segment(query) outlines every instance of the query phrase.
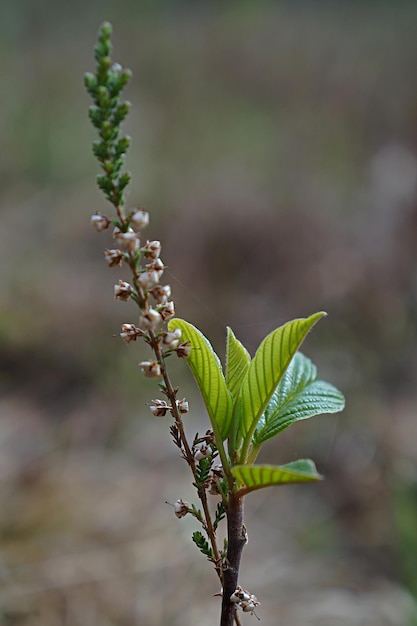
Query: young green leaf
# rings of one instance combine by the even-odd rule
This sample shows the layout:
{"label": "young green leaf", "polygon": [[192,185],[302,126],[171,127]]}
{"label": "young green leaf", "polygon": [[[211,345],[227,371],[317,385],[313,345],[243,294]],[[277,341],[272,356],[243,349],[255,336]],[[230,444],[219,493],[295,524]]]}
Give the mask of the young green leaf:
{"label": "young green leaf", "polygon": [[308,459],[303,459],[280,466],[266,465],[235,465],[231,470],[234,476],[241,486],[237,493],[239,495],[244,495],[252,491],[266,487],[291,483],[297,483],[312,482],[321,480],[322,476],[318,473],[314,462]]}
{"label": "young green leaf", "polygon": [[250,363],[251,358],[247,350],[235,336],[232,330],[228,326],[227,331],[226,362],[226,383],[233,397],[236,396],[240,388],[241,383],[246,373]]}
{"label": "young green leaf", "polygon": [[206,406],[215,436],[217,441],[224,441],[229,433],[232,411],[232,399],[224,378],[220,361],[206,337],[196,328],[185,321],[177,318],[169,321],[168,328],[171,331],[178,328],[182,333],[182,340],[191,342],[191,354],[186,360],[197,383]]}
{"label": "young green leaf", "polygon": [[310,330],[326,313],[320,312],[306,318],[293,320],[275,330],[264,339],[251,362],[246,374],[241,384],[240,392],[235,404],[234,415],[234,430],[242,437],[244,441],[240,459],[242,463],[246,462],[249,447],[257,425],[272,395],[299,347]]}
{"label": "young green leaf", "polygon": [[271,398],[257,426],[253,439],[253,445],[257,447],[287,428],[296,421],[307,419],[316,415],[327,413],[335,413],[343,410],[345,403],[342,393],[329,383],[317,379],[317,368],[311,361],[300,352],[297,351]]}

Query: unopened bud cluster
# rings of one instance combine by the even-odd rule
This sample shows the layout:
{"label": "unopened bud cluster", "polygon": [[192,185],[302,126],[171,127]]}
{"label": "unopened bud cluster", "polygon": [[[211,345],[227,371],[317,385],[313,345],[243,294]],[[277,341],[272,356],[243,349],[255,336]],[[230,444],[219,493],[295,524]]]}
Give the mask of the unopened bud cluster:
{"label": "unopened bud cluster", "polygon": [[251,594],[245,590],[239,585],[235,592],[231,595],[230,600],[238,606],[245,612],[249,612],[254,613],[254,611],[260,604],[255,595]]}
{"label": "unopened bud cluster", "polygon": [[167,389],[165,365],[165,357],[174,351],[180,359],[190,356],[191,347],[188,341],[181,341],[181,329],[168,330],[165,323],[175,315],[175,305],[171,297],[171,285],[161,283],[165,267],[161,257],[161,241],[143,239],[142,232],[149,224],[149,213],[141,207],[125,210],[126,188],[130,180],[130,174],[122,170],[131,138],[121,134],[121,126],[129,111],[130,103],[121,100],[121,94],[131,75],[130,71],[111,61],[111,25],[105,22],[100,28],[95,49],[96,72],[85,74],[85,85],[94,102],[89,111],[90,118],[100,137],[93,144],[93,151],[103,172],[97,178],[98,185],[116,211],[116,217],[110,218],[98,211],[91,217],[91,224],[98,233],[111,228],[114,244],[104,251],[105,260],[109,268],[128,268],[131,277],[129,281],[119,278],[114,287],[114,298],[123,302],[133,300],[139,308],[138,321],[122,323],[120,337],[127,345],[141,337],[152,348],[152,358],[139,362],[139,368],[146,378],[165,378],[160,385],[168,400],[154,400],[150,408],[154,415],[163,416],[169,412],[178,421],[181,415],[188,411],[188,401],[176,399],[177,390]]}

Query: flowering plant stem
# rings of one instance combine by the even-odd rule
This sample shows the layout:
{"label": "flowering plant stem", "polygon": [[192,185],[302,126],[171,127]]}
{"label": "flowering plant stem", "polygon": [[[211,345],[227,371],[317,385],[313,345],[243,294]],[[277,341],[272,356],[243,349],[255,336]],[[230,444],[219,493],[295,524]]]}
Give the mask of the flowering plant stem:
{"label": "flowering plant stem", "polygon": [[[170,286],[160,284],[165,267],[160,257],[162,244],[158,241],[141,241],[142,233],[149,221],[149,213],[142,208],[126,209],[125,203],[130,174],[122,169],[131,138],[121,134],[121,125],[129,111],[130,103],[121,100],[121,94],[132,74],[111,60],[111,25],[105,22],[100,28],[95,48],[96,72],[85,74],[85,85],[94,102],[88,114],[100,138],[93,143],[93,151],[102,169],[97,179],[98,186],[115,209],[115,217],[110,218],[97,211],[91,218],[92,225],[99,233],[113,226],[112,234],[116,247],[105,250],[105,260],[110,268],[126,267],[130,275],[130,283],[120,279],[114,287],[114,298],[123,302],[133,300],[138,310],[138,320],[122,324],[120,337],[127,345],[141,338],[151,350],[151,359],[139,362],[142,375],[157,380],[164,399],[153,399],[149,409],[156,416],[174,418],[169,431],[190,469],[200,508],[179,498],[173,506],[178,519],[190,514],[201,525],[203,532],[195,531],[192,540],[215,568],[221,587],[222,604],[220,626],[240,625],[238,609],[253,614],[259,605],[257,598],[239,585],[240,563],[247,536],[244,520],[244,497],[253,490],[295,482],[313,482],[321,479],[312,461],[304,459],[281,465],[254,465],[263,444],[297,421],[323,413],[335,413],[344,407],[343,395],[330,384],[317,379],[317,369],[298,349],[310,330],[325,314],[321,312],[288,322],[265,337],[253,358],[228,328],[225,371],[209,342],[199,330],[184,320],[174,318],[175,308]],[[171,381],[167,367],[167,357],[173,354],[186,360],[204,400],[211,426],[203,435],[196,434],[191,441],[187,436],[183,420],[189,408],[187,399],[178,399],[178,389]],[[219,524],[227,517],[226,536],[220,548],[217,536]],[[216,498],[215,511],[209,498]]]}

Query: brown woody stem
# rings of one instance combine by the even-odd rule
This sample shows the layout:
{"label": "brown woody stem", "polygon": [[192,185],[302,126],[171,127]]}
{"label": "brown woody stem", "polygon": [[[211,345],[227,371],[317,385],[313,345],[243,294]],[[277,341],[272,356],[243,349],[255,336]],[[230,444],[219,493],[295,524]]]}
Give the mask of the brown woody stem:
{"label": "brown woody stem", "polygon": [[[152,345],[156,357],[161,366],[161,370],[164,381],[167,394],[172,407],[175,421],[184,449],[185,456],[195,479],[196,471],[195,461],[185,434],[184,428],[181,416],[176,403],[176,394],[169,378],[161,350],[158,343],[151,333]],[[213,552],[215,563],[215,568],[220,580],[222,580],[221,559],[217,544],[216,535],[214,530],[208,505],[206,490],[203,488],[198,490],[198,495],[203,507],[205,522],[205,527]]]}
{"label": "brown woody stem", "polygon": [[240,564],[243,549],[246,542],[246,535],[244,527],[244,508],[243,497],[239,496],[234,493],[230,493],[227,511],[227,522],[228,544],[226,564],[223,573],[223,594],[220,626],[233,626],[233,622],[240,623],[236,620],[236,616],[237,607],[235,603],[231,602],[230,598],[237,588]]}

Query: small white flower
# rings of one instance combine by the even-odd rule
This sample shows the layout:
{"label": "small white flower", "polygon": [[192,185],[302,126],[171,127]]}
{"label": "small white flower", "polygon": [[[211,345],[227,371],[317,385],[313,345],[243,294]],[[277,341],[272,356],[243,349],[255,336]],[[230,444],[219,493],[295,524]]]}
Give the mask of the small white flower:
{"label": "small white flower", "polygon": [[194,453],[194,457],[196,461],[199,461],[205,458],[209,458],[212,454],[212,450],[210,446],[209,446],[204,442],[203,442],[195,446]]}
{"label": "small white flower", "polygon": [[141,230],[148,226],[149,222],[149,213],[141,209],[135,209],[131,216],[130,220],[133,226],[138,229]]}
{"label": "small white flower", "polygon": [[164,321],[174,316],[175,314],[175,306],[173,301],[169,301],[160,308],[159,307],[159,312],[161,316]]}
{"label": "small white flower", "polygon": [[157,285],[160,277],[159,272],[150,270],[152,271],[146,271],[141,273],[138,278],[138,282],[141,287],[147,291],[148,291]]}
{"label": "small white flower", "polygon": [[140,242],[135,232],[130,228],[125,232],[121,231],[117,225],[113,230],[113,237],[118,243],[121,248],[126,251],[134,251],[138,249],[140,245]]}
{"label": "small white flower", "polygon": [[221,464],[216,464],[212,466],[209,478],[210,479],[208,493],[211,495],[219,495],[220,493],[218,483],[222,480],[224,476],[223,468]]}
{"label": "small white flower", "polygon": [[157,285],[151,289],[150,292],[158,304],[162,304],[166,302],[171,296],[171,289],[170,285],[160,286],[162,285]]}
{"label": "small white flower", "polygon": [[123,258],[122,252],[120,250],[116,249],[107,249],[104,251],[105,257],[105,259],[111,269],[111,267],[121,266]]}
{"label": "small white flower", "polygon": [[235,591],[230,597],[231,602],[235,603],[245,612],[249,612],[253,613],[256,607],[260,606],[260,603],[255,595],[251,594],[245,590],[239,585]]}
{"label": "small white flower", "polygon": [[141,330],[131,323],[122,324],[120,336],[124,342],[128,344],[132,341],[136,341],[137,337],[143,334]]}
{"label": "small white flower", "polygon": [[159,312],[149,307],[149,310],[143,313],[140,317],[139,323],[141,328],[144,328],[148,330],[153,330],[161,323],[163,319]]}
{"label": "small white flower", "polygon": [[181,499],[178,499],[175,504],[174,507],[175,511],[175,515],[179,518],[181,518],[185,516],[189,511],[189,504]]}
{"label": "small white flower", "polygon": [[180,343],[176,349],[177,356],[180,358],[188,358],[191,353],[191,345],[189,341],[185,341],[185,342]]}
{"label": "small white flower", "polygon": [[133,252],[139,249],[140,242],[135,232],[130,232],[120,233],[115,237],[118,243],[122,249],[126,251]]}
{"label": "small white flower", "polygon": [[119,280],[119,283],[116,285],[114,285],[114,295],[115,299],[119,299],[123,301],[127,301],[130,297],[132,292],[132,289],[129,283],[125,282],[126,281]]}
{"label": "small white flower", "polygon": [[182,400],[176,401],[177,405],[178,408],[180,413],[183,414],[187,413],[189,409],[189,405],[188,401],[184,398]]}
{"label": "small white flower", "polygon": [[99,232],[100,232],[108,228],[108,227],[111,222],[107,217],[102,215],[97,211],[96,214],[92,215],[91,218],[91,223],[94,228]]}
{"label": "small white flower", "polygon": [[173,331],[168,331],[163,334],[163,338],[162,342],[164,346],[168,349],[174,349],[178,346],[182,333],[180,329],[176,329]]}
{"label": "small white flower", "polygon": [[149,407],[154,416],[159,417],[163,417],[166,415],[167,411],[171,410],[171,405],[170,405],[164,400],[157,400],[159,399],[151,401],[155,403]]}
{"label": "small white flower", "polygon": [[150,263],[146,265],[146,269],[150,272],[151,271],[157,272],[158,274],[158,282],[162,275],[165,268],[164,264],[161,259],[157,258]]}
{"label": "small white flower", "polygon": [[148,361],[142,361],[139,365],[145,377],[156,378],[161,376],[161,366],[155,361],[152,360]]}
{"label": "small white flower", "polygon": [[165,267],[164,264],[160,258],[156,258],[152,263],[147,265],[147,268],[158,271],[162,273]]}
{"label": "small white flower", "polygon": [[152,241],[148,241],[143,249],[143,254],[144,252],[145,257],[152,259],[158,259],[161,251],[161,245],[160,241],[156,240]]}

